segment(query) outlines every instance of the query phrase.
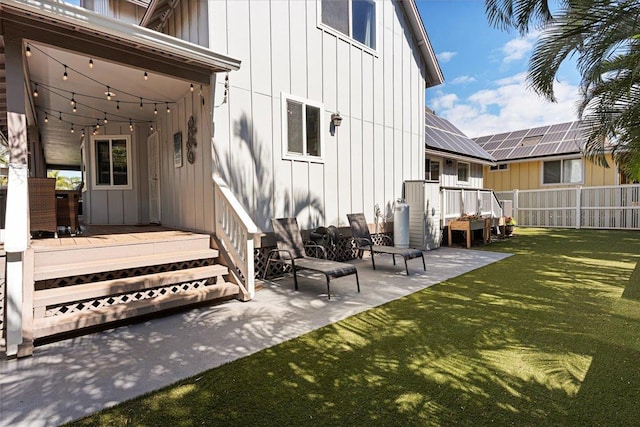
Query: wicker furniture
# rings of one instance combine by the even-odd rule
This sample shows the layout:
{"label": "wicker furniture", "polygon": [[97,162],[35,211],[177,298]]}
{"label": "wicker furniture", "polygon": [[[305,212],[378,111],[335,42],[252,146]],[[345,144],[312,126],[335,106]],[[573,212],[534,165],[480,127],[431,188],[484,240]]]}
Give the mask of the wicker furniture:
{"label": "wicker furniture", "polygon": [[55,194],[55,188],[56,178],[34,178],[30,177],[28,180],[29,202],[30,228],[32,235],[36,232],[48,232],[53,233],[57,237],[56,199]]}
{"label": "wicker furniture", "polygon": [[80,226],[78,218],[79,202],[82,190],[82,183],[80,187],[74,190],[56,190],[55,193],[57,209],[57,227],[64,227],[69,230],[70,235],[80,233]]}

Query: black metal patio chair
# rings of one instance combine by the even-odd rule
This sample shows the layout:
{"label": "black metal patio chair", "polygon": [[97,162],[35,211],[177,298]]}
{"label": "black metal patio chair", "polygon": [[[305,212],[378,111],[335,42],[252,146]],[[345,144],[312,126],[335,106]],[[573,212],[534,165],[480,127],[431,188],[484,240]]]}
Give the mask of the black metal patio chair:
{"label": "black metal patio chair", "polygon": [[407,260],[420,257],[422,258],[423,268],[426,272],[426,266],[423,253],[420,249],[404,248],[399,248],[392,246],[374,245],[365,217],[363,213],[347,214],[347,215],[353,237],[358,251],[358,257],[362,259],[364,251],[369,251],[371,254],[372,265],[374,270],[376,269],[375,265],[374,254],[391,254],[393,257],[393,264],[396,265],[395,256],[398,255],[403,257],[407,275],[409,275],[409,270],[407,264]]}
{"label": "black metal patio chair", "polygon": [[360,292],[358,273],[356,267],[350,264],[346,263],[317,258],[313,258],[306,255],[305,247],[310,247],[319,248],[326,258],[325,248],[320,245],[304,244],[297,222],[296,218],[272,218],[271,220],[277,241],[277,248],[269,252],[266,263],[263,277],[267,279],[269,264],[272,262],[280,262],[290,265],[293,273],[295,289],[298,290],[297,276],[296,271],[304,269],[321,273],[325,275],[327,287],[328,299],[330,299],[330,279],[355,274],[358,292]]}

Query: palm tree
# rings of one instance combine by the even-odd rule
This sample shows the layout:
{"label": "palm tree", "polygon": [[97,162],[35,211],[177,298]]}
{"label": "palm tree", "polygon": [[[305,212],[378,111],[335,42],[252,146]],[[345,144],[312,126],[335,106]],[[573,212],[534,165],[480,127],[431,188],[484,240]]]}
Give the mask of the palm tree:
{"label": "palm tree", "polygon": [[640,0],[558,0],[550,4],[548,0],[485,0],[485,10],[490,23],[501,29],[514,28],[523,35],[534,30],[541,30],[541,35],[535,46],[529,62],[528,79],[532,90],[554,102],[554,82],[561,64],[570,57],[575,57],[581,77],[582,98],[577,110],[583,121],[587,139],[585,154],[598,163],[608,167],[604,154],[610,151],[615,161],[628,176],[637,179],[640,175]]}

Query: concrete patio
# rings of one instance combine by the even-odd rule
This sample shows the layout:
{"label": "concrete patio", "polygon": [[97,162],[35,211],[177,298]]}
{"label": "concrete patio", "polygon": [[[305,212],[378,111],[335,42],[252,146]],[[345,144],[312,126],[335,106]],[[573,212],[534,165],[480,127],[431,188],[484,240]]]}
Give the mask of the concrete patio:
{"label": "concrete patio", "polygon": [[57,425],[89,414],[253,353],[301,335],[310,331],[505,258],[507,254],[452,248],[442,248],[424,253],[428,271],[423,271],[420,258],[408,262],[411,275],[407,277],[401,260],[394,267],[390,256],[376,256],[377,271],[372,271],[370,259],[352,261],[358,268],[361,292],[357,294],[354,275],[330,281],[332,300],[327,300],[324,277],[299,276],[299,292],[293,291],[293,278],[289,276],[265,283],[252,301],[246,303],[231,301],[218,305],[199,308],[114,329],[68,339],[36,347],[33,357],[17,360],[0,360],[0,426],[48,426]]}

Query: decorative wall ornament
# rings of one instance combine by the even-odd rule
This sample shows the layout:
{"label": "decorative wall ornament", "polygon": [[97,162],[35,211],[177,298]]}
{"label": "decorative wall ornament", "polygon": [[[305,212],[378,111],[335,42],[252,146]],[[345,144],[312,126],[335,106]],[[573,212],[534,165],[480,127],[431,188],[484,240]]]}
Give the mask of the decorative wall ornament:
{"label": "decorative wall ornament", "polygon": [[174,167],[177,168],[182,167],[182,132],[176,132],[173,137],[174,151]]}
{"label": "decorative wall ornament", "polygon": [[195,162],[195,153],[194,149],[197,145],[195,136],[197,129],[195,125],[195,120],[194,116],[191,116],[188,121],[188,129],[187,144],[186,142],[187,148],[187,158],[189,163],[192,164]]}

